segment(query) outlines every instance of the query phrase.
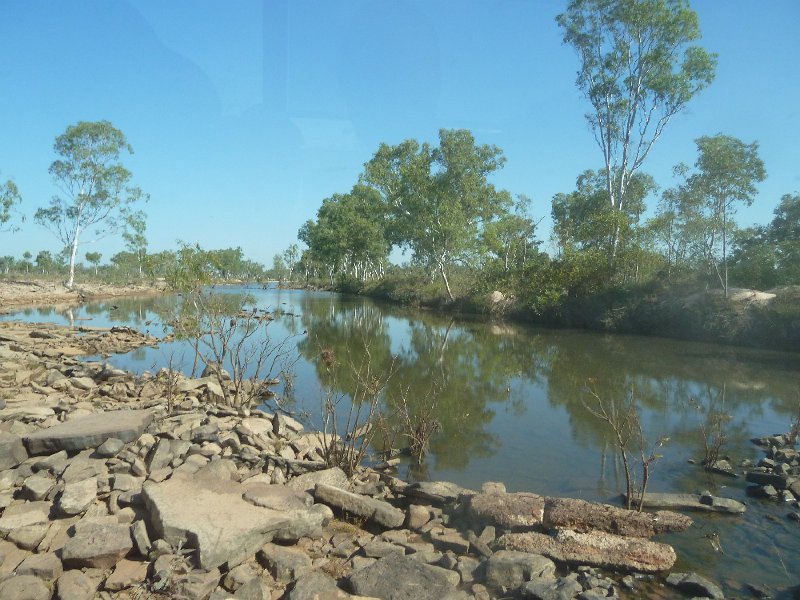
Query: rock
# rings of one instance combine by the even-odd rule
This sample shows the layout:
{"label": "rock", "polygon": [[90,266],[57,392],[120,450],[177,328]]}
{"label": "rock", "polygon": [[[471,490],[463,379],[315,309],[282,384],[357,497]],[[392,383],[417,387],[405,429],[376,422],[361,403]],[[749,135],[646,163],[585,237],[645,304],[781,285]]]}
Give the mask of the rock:
{"label": "rock", "polygon": [[246,489],[239,483],[210,478],[205,479],[177,474],[162,483],[147,482],[143,487],[142,496],[148,511],[151,526],[158,535],[175,546],[182,542],[198,551],[194,555],[197,566],[203,569],[210,569],[226,563],[231,568],[257,552],[263,545],[281,535],[294,536],[303,535],[320,526],[323,516],[310,510],[278,511],[255,506],[242,498]]}
{"label": "rock", "polygon": [[[178,598],[185,598],[188,600],[203,600],[209,597],[209,596],[217,586],[220,578],[220,572],[217,568],[209,570],[193,570],[183,576],[178,578],[175,584],[175,593]],[[226,599],[231,595],[225,595]]]}
{"label": "rock", "polygon": [[687,516],[668,511],[660,511],[653,514],[624,509],[605,504],[593,503],[582,500],[565,498],[548,498],[545,500],[542,524],[546,527],[560,527],[580,532],[603,531],[623,536],[647,538],[664,533],[684,531],[692,525],[692,520]]}
{"label": "rock", "polygon": [[350,597],[349,595],[338,587],[333,579],[329,576],[319,571],[313,571],[303,575],[298,578],[293,587],[285,596],[286,600],[324,600]]}
{"label": "rock", "polygon": [[522,598],[531,598],[537,600],[572,600],[578,594],[582,594],[578,598],[581,600],[590,600],[590,598],[585,598],[582,593],[582,585],[574,578],[566,577],[556,578],[551,576],[535,579],[523,585],[521,591]]}
{"label": "rock", "polygon": [[469,552],[470,542],[462,537],[458,531],[454,529],[435,528],[430,530],[429,535],[436,548],[442,551],[451,551],[457,554],[466,554]]}
{"label": "rock", "polygon": [[129,526],[117,523],[84,522],[80,528],[76,528],[76,532],[74,536],[68,539],[62,551],[62,561],[65,567],[70,568],[92,567],[104,569],[112,567],[132,550],[133,544]]}
{"label": "rock", "polygon": [[58,502],[58,508],[60,513],[66,516],[73,516],[85,512],[94,502],[96,498],[98,486],[98,481],[96,476],[82,481],[73,482],[66,484],[63,492]]}
{"label": "rock", "polygon": [[540,555],[517,551],[501,550],[492,555],[486,562],[486,584],[500,590],[504,589],[509,590],[518,588],[525,582],[537,577],[552,577],[555,572],[555,565],[552,560]]}
{"label": "rock", "polygon": [[247,582],[236,591],[233,596],[237,600],[271,600],[272,596],[270,587],[262,578],[254,577]]}
{"label": "rock", "polygon": [[16,575],[32,575],[46,581],[50,582],[54,581],[62,574],[63,570],[61,562],[53,552],[29,555],[16,569]]}
{"label": "rock", "polygon": [[13,542],[19,547],[28,550],[35,550],[44,539],[50,527],[49,523],[45,522],[17,528],[11,531],[8,535],[7,539]]}
{"label": "rock", "polygon": [[97,586],[94,580],[79,570],[71,570],[63,573],[59,578],[57,584],[58,600],[92,600],[97,590]]}
{"label": "rock", "polygon": [[356,494],[318,482],[315,488],[314,495],[315,499],[350,514],[366,518],[385,528],[400,528],[405,520],[405,513],[401,510],[384,501]]}
{"label": "rock", "polygon": [[469,498],[467,505],[467,514],[476,523],[484,525],[492,525],[508,529],[519,527],[531,527],[542,523],[545,501],[544,497],[530,493],[518,492],[520,493],[483,493],[474,495]]}
{"label": "rock", "polygon": [[50,491],[54,488],[56,481],[46,472],[40,472],[27,478],[20,491],[19,497],[24,499],[36,501],[45,499]]}
{"label": "rock", "polygon": [[670,569],[676,560],[676,554],[671,546],[639,538],[627,538],[604,532],[580,533],[567,530],[557,530],[552,536],[536,532],[512,533],[505,534],[498,539],[497,545],[502,548],[544,555],[555,561],[578,565],[587,565],[626,571],[655,572]]}
{"label": "rock", "polygon": [[407,510],[408,514],[406,522],[406,528],[413,530],[418,530],[430,521],[431,517],[430,510],[425,506],[414,504],[410,504]]}
{"label": "rock", "polygon": [[115,437],[127,443],[136,440],[152,420],[153,416],[149,410],[121,410],[106,412],[79,417],[28,435],[23,439],[30,455],[51,454],[60,450],[72,451],[98,447],[110,437]]}
{"label": "rock", "polygon": [[52,594],[45,582],[38,578],[32,575],[17,575],[0,583],[0,597],[4,600],[50,600]]}
{"label": "rock", "polygon": [[642,504],[643,508],[666,508],[678,510],[740,514],[745,512],[746,506],[740,502],[728,498],[703,496],[695,494],[683,494],[655,493],[648,492],[644,496]]}
{"label": "rock", "polygon": [[135,547],[135,548],[139,555],[147,557],[151,549],[151,543],[144,520],[139,520],[134,522],[131,532]]}
{"label": "rock", "polygon": [[97,455],[106,458],[114,457],[124,448],[125,444],[123,441],[115,437],[110,437],[97,448],[96,451]]}
{"label": "rock", "polygon": [[158,441],[153,445],[146,458],[145,462],[149,472],[153,473],[167,467],[173,459],[173,455],[170,440],[163,438],[158,438]]}
{"label": "rock", "polygon": [[438,482],[415,482],[397,491],[403,495],[428,502],[439,505],[457,501],[461,495],[469,494],[473,494],[474,492],[461,487],[453,483],[440,481]]}
{"label": "rock", "polygon": [[0,432],[0,471],[15,467],[28,458],[28,453],[22,440],[19,436],[4,432]]}
{"label": "rock", "polygon": [[286,484],[289,488],[309,493],[313,493],[316,485],[319,483],[342,489],[347,489],[350,485],[347,477],[343,470],[337,467],[302,474],[295,477]]}
{"label": "rock", "polygon": [[105,581],[104,588],[113,591],[118,591],[141,583],[146,580],[149,563],[143,562],[137,562],[124,559],[117,563],[112,574]]}
{"label": "rock", "polygon": [[788,482],[788,476],[785,474],[766,471],[753,470],[746,473],[746,479],[747,482],[763,486],[771,485],[778,490],[786,489]]}
{"label": "rock", "polygon": [[2,517],[0,517],[0,533],[7,536],[11,531],[25,526],[43,523],[47,523],[52,506],[50,502],[39,501],[37,502],[27,502],[10,506],[4,510]]}
{"label": "rock", "polygon": [[714,600],[720,600],[724,599],[724,595],[721,589],[715,584],[709,580],[701,576],[694,573],[671,573],[666,580],[667,584],[675,587],[683,593],[695,596],[710,598]]}
{"label": "rock", "polygon": [[276,581],[281,582],[290,582],[311,569],[312,564],[311,560],[306,553],[300,550],[268,543],[258,552],[257,557],[259,561],[265,566]]}
{"label": "rock", "polygon": [[440,572],[410,557],[398,556],[390,556],[379,560],[371,565],[352,573],[349,578],[349,584],[355,594],[375,597],[384,600],[441,600],[455,591],[447,577]]}
{"label": "rock", "polygon": [[244,499],[249,502],[255,505],[276,510],[287,510],[309,508],[313,503],[313,499],[309,494],[291,488],[284,485],[274,485],[262,483],[245,484]]}

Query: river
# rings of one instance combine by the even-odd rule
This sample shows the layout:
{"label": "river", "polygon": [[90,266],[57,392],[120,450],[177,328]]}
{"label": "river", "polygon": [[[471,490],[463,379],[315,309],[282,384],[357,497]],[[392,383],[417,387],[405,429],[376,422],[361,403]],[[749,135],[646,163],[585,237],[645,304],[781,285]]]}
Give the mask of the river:
{"label": "river", "polygon": [[[694,570],[719,582],[728,593],[741,593],[746,582],[777,591],[800,583],[800,524],[785,517],[794,507],[746,497],[744,477],[711,476],[698,466],[704,455],[702,427],[709,428],[709,414],[725,414],[723,455],[736,467],[744,459],[758,460],[763,454],[749,438],[788,431],[800,403],[800,355],[635,336],[609,335],[570,330],[551,330],[457,318],[326,293],[256,288],[224,288],[225,293],[250,293],[256,306],[270,311],[277,317],[267,327],[272,341],[289,339],[294,361],[291,387],[277,389],[286,406],[319,425],[322,405],[330,393],[346,397],[354,389],[355,373],[366,366],[380,379],[391,372],[385,392],[395,407],[404,399],[409,415],[425,415],[439,426],[430,441],[430,452],[421,465],[404,458],[399,475],[409,479],[449,480],[474,490],[487,481],[503,481],[507,489],[617,503],[626,483],[609,429],[587,409],[597,402],[635,400],[649,448],[666,437],[652,466],[648,491],[697,492],[705,490],[748,503],[745,516],[695,516],[695,528],[664,539],[675,546],[680,558],[674,570]],[[27,309],[1,318],[92,326],[127,325],[161,336],[175,297],[119,298],[67,310]],[[177,341],[108,358],[111,364],[137,372],[154,371],[171,363],[190,372],[193,352],[185,342]],[[715,550],[708,537],[716,532],[722,551]],[[340,421],[346,409],[340,405]]]}

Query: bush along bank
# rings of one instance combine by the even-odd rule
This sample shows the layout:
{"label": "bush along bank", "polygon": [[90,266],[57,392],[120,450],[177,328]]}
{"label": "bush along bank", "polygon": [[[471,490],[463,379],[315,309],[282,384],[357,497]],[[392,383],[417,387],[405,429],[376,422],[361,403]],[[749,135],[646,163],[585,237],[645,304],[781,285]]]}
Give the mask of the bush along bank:
{"label": "bush along bank", "polygon": [[695,573],[668,573],[677,558],[672,547],[649,538],[690,528],[690,518],[674,512],[638,512],[584,501],[507,492],[501,483],[487,483],[478,492],[445,482],[406,483],[392,475],[390,463],[379,469],[359,468],[352,477],[324,462],[321,437],[286,415],[220,405],[218,385],[210,378],[193,379],[165,374],[135,376],[101,363],[81,362],[75,356],[101,348],[108,353],[134,344],[130,330],[79,332],[60,328],[4,323],[0,325],[0,385],[5,402],[0,412],[0,599],[176,598],[203,599],[403,598],[440,599],[643,597],[658,587],[661,597],[723,597],[719,587]]}

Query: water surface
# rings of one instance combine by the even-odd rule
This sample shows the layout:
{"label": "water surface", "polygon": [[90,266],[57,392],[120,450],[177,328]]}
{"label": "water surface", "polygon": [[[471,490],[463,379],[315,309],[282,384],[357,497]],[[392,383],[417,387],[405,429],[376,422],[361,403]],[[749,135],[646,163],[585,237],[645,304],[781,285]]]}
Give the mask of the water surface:
{"label": "water surface", "polygon": [[[318,426],[324,399],[331,393],[349,397],[365,364],[379,380],[391,372],[384,400],[395,405],[403,398],[410,414],[429,414],[440,425],[430,442],[430,453],[421,466],[409,460],[402,464],[401,476],[411,479],[443,479],[474,489],[486,481],[502,481],[510,491],[526,491],[617,503],[624,486],[620,460],[607,427],[587,410],[597,399],[618,405],[632,395],[640,409],[643,430],[649,444],[668,437],[651,469],[650,491],[695,492],[706,490],[749,503],[745,517],[693,515],[697,524],[689,532],[668,537],[680,555],[676,569],[693,569],[720,582],[729,593],[741,593],[745,581],[777,590],[799,584],[800,527],[785,518],[791,507],[745,497],[745,481],[709,475],[688,461],[703,459],[702,424],[711,410],[729,414],[723,451],[736,466],[743,458],[758,459],[762,454],[748,438],[787,431],[800,401],[800,355],[633,336],[610,335],[568,330],[548,330],[470,320],[378,304],[368,300],[300,290],[225,288],[226,293],[252,293],[254,305],[277,315],[267,330],[272,341],[289,339],[295,360],[292,389],[279,389],[290,407]],[[176,299],[167,296],[141,299],[120,298],[73,308],[69,313],[52,309],[29,309],[3,318],[94,326],[124,324],[161,336]],[[109,358],[114,365],[138,372],[154,371],[170,363],[190,372],[194,351],[180,340]],[[706,536],[718,533],[723,552],[716,552]]]}

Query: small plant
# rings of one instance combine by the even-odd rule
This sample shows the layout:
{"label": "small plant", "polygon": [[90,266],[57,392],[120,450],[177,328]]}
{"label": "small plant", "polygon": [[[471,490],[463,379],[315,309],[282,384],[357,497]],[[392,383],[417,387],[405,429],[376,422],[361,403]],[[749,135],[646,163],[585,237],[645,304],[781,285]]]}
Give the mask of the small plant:
{"label": "small plant", "polygon": [[722,390],[713,398],[709,392],[709,400],[707,408],[695,398],[689,398],[689,404],[701,413],[705,413],[705,417],[700,420],[700,431],[704,447],[704,456],[702,463],[705,469],[710,471],[714,470],[722,454],[723,449],[727,442],[727,424],[733,417],[724,411],[726,388],[724,384]]}
{"label": "small plant", "polygon": [[[583,403],[587,410],[594,416],[607,424],[614,436],[614,442],[622,460],[626,485],[625,501],[627,510],[635,507],[641,511],[653,464],[663,456],[655,451],[668,442],[669,438],[661,437],[652,448],[648,450],[648,444],[645,438],[633,389],[628,394],[619,404],[611,400],[603,400],[593,388],[587,386],[587,391],[593,401]],[[641,482],[637,483],[635,468],[637,459],[632,458],[633,452],[639,455],[638,462],[641,469]]]}

